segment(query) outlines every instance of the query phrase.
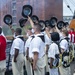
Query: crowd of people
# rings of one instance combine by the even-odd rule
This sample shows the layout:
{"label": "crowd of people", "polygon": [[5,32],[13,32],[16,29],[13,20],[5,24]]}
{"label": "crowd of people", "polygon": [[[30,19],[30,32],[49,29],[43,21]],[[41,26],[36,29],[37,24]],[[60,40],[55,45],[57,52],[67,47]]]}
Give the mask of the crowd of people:
{"label": "crowd of people", "polygon": [[[75,38],[75,34],[74,29],[71,28],[70,30],[69,25],[66,26],[59,30],[57,27],[57,25],[55,22],[55,26],[52,28],[51,29],[50,25],[46,26],[44,31],[41,32],[42,27],[41,26],[39,23],[33,23],[33,22],[29,16],[28,19],[29,23],[30,21],[31,28],[28,29],[26,33],[27,33],[27,37],[28,37],[26,41],[26,43],[23,36],[22,35],[22,29],[20,28],[16,28],[16,30],[14,31],[13,42],[12,44],[10,53],[12,58],[12,69],[13,75],[24,75],[24,71],[23,66],[25,65],[27,73],[27,75],[71,75],[70,62],[69,63],[70,57],[69,53],[70,51],[69,46],[69,42],[72,43],[73,48],[74,48]],[[2,33],[2,29],[0,26],[0,75],[4,75],[6,67],[6,39],[7,39]],[[11,29],[11,26],[10,27]]]}

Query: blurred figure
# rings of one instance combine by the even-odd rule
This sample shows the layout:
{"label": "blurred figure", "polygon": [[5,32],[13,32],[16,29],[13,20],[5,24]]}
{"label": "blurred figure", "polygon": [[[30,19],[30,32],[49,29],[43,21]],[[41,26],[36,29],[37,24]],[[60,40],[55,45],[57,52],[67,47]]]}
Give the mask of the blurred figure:
{"label": "blurred figure", "polygon": [[24,39],[22,35],[21,36],[22,30],[20,28],[16,28],[15,32],[15,36],[16,36],[14,40],[12,45],[10,55],[11,53],[12,59],[12,65],[13,75],[23,75],[24,74],[23,70],[24,62],[24,53],[23,55],[24,49]]}
{"label": "blurred figure", "polygon": [[69,33],[69,37],[71,42],[74,43],[74,33],[75,33],[73,28],[70,28]]}
{"label": "blurred figure", "polygon": [[46,57],[46,61],[45,59],[46,63],[46,74],[44,75],[49,75],[49,70],[48,59],[48,55],[49,45],[51,44],[51,40],[50,33],[51,27],[49,26],[48,25],[45,29],[44,33],[45,39],[45,47]]}
{"label": "blurred figure", "polygon": [[0,75],[5,75],[6,63],[6,39],[3,34],[2,29],[0,26]]}
{"label": "blurred figure", "polygon": [[[69,54],[68,56],[69,50],[69,44],[68,31],[67,30],[63,30],[62,33],[64,37],[61,41],[60,43],[60,47],[62,55],[62,60],[63,58],[62,62],[63,62],[62,66],[59,67],[60,75],[71,75],[71,71],[69,61]],[[67,61],[68,61],[68,62],[67,63]]]}
{"label": "blurred figure", "polygon": [[51,34],[51,38],[52,42],[49,47],[48,54],[48,59],[49,69],[50,71],[49,72],[50,74],[48,75],[59,75],[58,68],[57,66],[56,66],[59,61],[56,60],[60,58],[58,58],[55,56],[59,54],[59,49],[57,44],[57,40],[58,42],[60,38],[59,33],[55,32],[52,33]]}
{"label": "blurred figure", "polygon": [[25,63],[27,74],[28,75],[32,75],[31,61],[30,63],[29,59],[29,53],[30,55],[31,51],[29,51],[30,44],[33,37],[32,28],[30,28],[27,30],[27,34],[28,38],[26,41],[25,46]]}
{"label": "blurred figure", "polygon": [[32,67],[34,71],[34,75],[45,75],[45,69],[44,69],[46,65],[45,64],[45,49],[44,51],[45,47],[45,40],[44,36],[41,32],[41,26],[39,24],[35,24],[33,28],[34,32],[34,37],[31,42],[30,45],[29,49],[31,52],[31,54],[29,54],[29,57],[33,60],[32,63],[33,64]]}

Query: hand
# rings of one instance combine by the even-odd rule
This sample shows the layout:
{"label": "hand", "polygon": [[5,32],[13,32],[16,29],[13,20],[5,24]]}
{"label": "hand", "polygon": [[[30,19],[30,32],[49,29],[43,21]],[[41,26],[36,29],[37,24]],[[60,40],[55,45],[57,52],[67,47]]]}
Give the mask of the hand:
{"label": "hand", "polygon": [[26,57],[27,61],[29,58],[27,55]]}
{"label": "hand", "polygon": [[33,65],[33,70],[36,70],[36,65]]}
{"label": "hand", "polygon": [[12,28],[12,25],[9,25],[10,29]]}
{"label": "hand", "polygon": [[50,65],[50,69],[54,68],[53,67],[51,63]]}
{"label": "hand", "polygon": [[17,61],[14,57],[14,62],[18,62]]}

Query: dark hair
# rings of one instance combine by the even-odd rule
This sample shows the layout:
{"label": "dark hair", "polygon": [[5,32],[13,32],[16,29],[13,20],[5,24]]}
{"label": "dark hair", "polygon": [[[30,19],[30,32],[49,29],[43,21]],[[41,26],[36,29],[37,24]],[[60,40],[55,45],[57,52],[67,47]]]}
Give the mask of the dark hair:
{"label": "dark hair", "polygon": [[55,32],[51,33],[51,40],[54,41],[59,41],[60,39],[59,33],[58,32]]}
{"label": "dark hair", "polygon": [[0,26],[0,35],[2,32],[2,28]]}
{"label": "dark hair", "polygon": [[22,29],[20,28],[16,28],[16,32],[20,35],[22,33]]}

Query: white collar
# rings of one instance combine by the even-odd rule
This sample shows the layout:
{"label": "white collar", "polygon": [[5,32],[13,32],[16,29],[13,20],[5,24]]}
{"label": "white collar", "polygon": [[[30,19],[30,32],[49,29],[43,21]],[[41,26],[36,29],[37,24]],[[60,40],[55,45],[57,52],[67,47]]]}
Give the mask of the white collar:
{"label": "white collar", "polygon": [[37,34],[34,35],[34,36],[45,35],[41,33]]}
{"label": "white collar", "polygon": [[18,35],[14,38],[23,37],[23,35],[22,35]]}

